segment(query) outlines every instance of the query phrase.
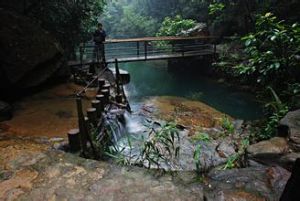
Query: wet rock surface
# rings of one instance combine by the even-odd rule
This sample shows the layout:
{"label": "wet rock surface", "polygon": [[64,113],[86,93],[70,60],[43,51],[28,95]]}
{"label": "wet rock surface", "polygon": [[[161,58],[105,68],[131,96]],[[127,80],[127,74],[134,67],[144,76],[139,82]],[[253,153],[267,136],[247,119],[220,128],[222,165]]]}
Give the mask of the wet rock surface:
{"label": "wet rock surface", "polygon": [[194,134],[194,131],[198,128],[202,127],[209,128],[216,127],[220,126],[222,117],[224,117],[224,114],[218,111],[203,103],[196,101],[191,101],[187,99],[176,97],[172,97],[165,96],[161,97],[154,97],[145,102],[144,109],[146,112],[150,112],[155,117],[167,121],[172,121],[177,123],[191,130],[190,135]]}
{"label": "wet rock surface", "polygon": [[290,141],[291,146],[297,151],[300,151],[300,110],[296,110],[296,111],[289,112],[280,122],[280,126],[278,127],[286,127],[288,132],[288,137]]}
{"label": "wet rock surface", "polygon": [[243,200],[247,201],[262,200],[278,200],[287,180],[291,176],[289,172],[279,167],[252,167],[241,169],[223,170],[213,169],[204,180],[204,183],[195,182],[194,178],[195,174],[187,172],[180,172],[174,175],[166,174],[161,175],[154,171],[148,171],[142,168],[120,166],[110,163],[84,159],[77,156],[52,149],[53,142],[57,139],[48,140],[37,138],[34,139],[11,137],[2,134],[0,137],[0,150],[2,154],[0,156],[0,200],[114,200],[118,201],[125,200],[205,200],[204,197],[208,200]]}
{"label": "wet rock surface", "polygon": [[289,148],[287,140],[284,138],[278,137],[276,137],[269,140],[259,142],[248,147],[247,151],[250,157],[253,158],[264,158],[275,157],[279,157],[289,152]]}
{"label": "wet rock surface", "polygon": [[185,183],[180,184],[175,181],[172,176],[167,175],[156,177],[143,169],[132,167],[122,167],[107,163],[80,158],[74,155],[50,149],[49,145],[23,139],[2,137],[0,141],[0,150],[2,154],[0,156],[0,200],[106,200],[166,200],[170,199],[177,200],[203,200],[203,193],[201,185],[197,185]]}
{"label": "wet rock surface", "polygon": [[[6,121],[0,123],[0,128],[11,134],[22,136],[37,136],[60,137],[66,137],[67,133],[70,129],[77,128],[78,126],[77,114],[75,96],[76,93],[84,87],[69,83],[51,87],[51,88],[15,103],[15,109],[13,119]],[[83,107],[85,108],[90,107],[90,100],[95,95],[96,91],[91,89],[86,92],[87,98],[83,100]]]}
{"label": "wet rock surface", "polygon": [[251,167],[249,168],[228,170],[218,171],[220,170],[213,171],[208,175],[209,179],[209,185],[205,189],[206,191],[205,196],[208,201],[219,201],[223,200],[230,201],[243,201],[241,200],[250,201],[267,201],[265,200],[273,201],[278,201],[287,181],[290,176],[290,173],[284,169],[279,167]]}

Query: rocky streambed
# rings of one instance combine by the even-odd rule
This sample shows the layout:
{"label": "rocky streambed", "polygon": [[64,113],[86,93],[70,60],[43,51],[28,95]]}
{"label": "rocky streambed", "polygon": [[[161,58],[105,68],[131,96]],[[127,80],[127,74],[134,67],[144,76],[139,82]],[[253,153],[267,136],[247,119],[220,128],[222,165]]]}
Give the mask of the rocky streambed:
{"label": "rocky streambed", "polygon": [[[19,103],[20,107],[12,121],[1,122],[0,149],[0,200],[165,200],[169,199],[184,200],[278,200],[290,175],[284,164],[292,164],[298,154],[293,148],[295,141],[291,144],[289,138],[275,138],[268,141],[258,143],[245,148],[243,140],[248,137],[247,127],[243,126],[242,122],[227,116],[226,121],[233,122],[234,132],[229,132],[229,128],[224,125],[224,114],[202,103],[174,97],[161,97],[149,98],[138,111],[134,112],[133,117],[162,124],[168,121],[176,122],[180,130],[181,156],[171,172],[167,171],[163,174],[159,171],[131,166],[121,166],[112,162],[97,161],[81,158],[58,149],[65,143],[66,131],[72,122],[76,125],[76,113],[72,110],[74,103],[72,97],[78,86],[72,84],[60,86]],[[142,133],[141,124],[131,124],[136,122],[128,122],[129,131],[133,129],[135,134]],[[200,170],[196,168],[195,163],[194,151],[198,146],[202,147],[198,159]],[[241,164],[235,158],[242,150],[248,158],[242,158],[245,163]],[[41,125],[48,119],[51,125],[58,125],[54,127]],[[265,158],[274,157],[274,153],[278,158],[269,162]],[[287,125],[297,131],[296,124],[291,126],[288,121]],[[65,101],[70,101],[65,106],[59,105]],[[297,133],[293,132],[293,139],[297,138]],[[228,168],[229,162],[232,162],[233,166]],[[21,125],[20,120],[27,122]],[[45,107],[51,109],[41,110]],[[35,120],[23,117],[31,117]]]}
{"label": "rocky streambed", "polygon": [[240,169],[221,171],[218,170],[212,171],[204,180],[202,184],[197,181],[193,172],[180,172],[172,175],[168,174],[160,175],[155,172],[145,170],[144,168],[119,166],[111,163],[97,161],[85,159],[52,148],[54,140],[48,140],[37,138],[25,138],[7,137],[7,135],[1,135],[0,140],[0,149],[1,153],[0,160],[0,200],[7,200],[120,200],[165,200],[169,199],[180,200],[273,200],[277,200],[282,190],[289,175],[287,171],[279,167],[251,167],[244,169]]}

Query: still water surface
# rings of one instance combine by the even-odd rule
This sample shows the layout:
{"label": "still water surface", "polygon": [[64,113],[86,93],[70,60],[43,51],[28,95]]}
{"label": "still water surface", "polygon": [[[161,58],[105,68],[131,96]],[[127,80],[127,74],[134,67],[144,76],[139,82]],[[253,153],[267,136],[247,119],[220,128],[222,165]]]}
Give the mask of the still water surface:
{"label": "still water surface", "polygon": [[181,75],[175,75],[167,71],[167,61],[148,61],[146,62],[138,62],[122,64],[121,68],[128,71],[131,76],[131,81],[127,88],[128,93],[130,99],[130,103],[135,107],[141,100],[150,96],[178,96],[203,102],[210,106],[235,118],[247,120],[252,120],[260,118],[262,115],[262,108],[253,94],[243,92],[233,87],[229,87],[223,83],[218,83],[217,81],[205,76],[195,76]]}

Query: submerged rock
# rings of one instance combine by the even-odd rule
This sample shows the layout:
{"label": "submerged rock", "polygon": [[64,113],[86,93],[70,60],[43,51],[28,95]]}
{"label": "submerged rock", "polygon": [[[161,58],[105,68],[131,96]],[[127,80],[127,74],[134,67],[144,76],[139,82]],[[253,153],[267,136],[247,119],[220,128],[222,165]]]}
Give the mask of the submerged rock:
{"label": "submerged rock", "polygon": [[217,127],[221,125],[221,120],[224,116],[224,114],[205,104],[197,101],[192,101],[187,99],[176,97],[162,96],[164,97],[156,97],[152,98],[146,102],[146,108],[154,108],[153,114],[156,118],[161,119],[167,121],[173,121],[180,125],[182,125],[192,131],[190,134],[194,134],[194,131],[202,127],[209,128]]}

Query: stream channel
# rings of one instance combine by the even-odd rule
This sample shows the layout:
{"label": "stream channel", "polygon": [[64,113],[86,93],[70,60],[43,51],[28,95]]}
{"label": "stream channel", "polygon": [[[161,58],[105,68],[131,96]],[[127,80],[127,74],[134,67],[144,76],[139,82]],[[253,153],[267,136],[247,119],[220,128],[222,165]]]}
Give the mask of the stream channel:
{"label": "stream channel", "polygon": [[[168,72],[166,61],[152,61],[148,62],[138,62],[123,64],[119,68],[128,71],[131,77],[131,82],[125,88],[126,93],[131,104],[132,114],[125,114],[125,124],[114,125],[114,138],[117,139],[117,149],[127,158],[129,163],[135,163],[138,159],[145,141],[149,136],[149,122],[156,122],[156,120],[150,119],[141,114],[146,101],[155,97],[170,97],[183,98],[194,101],[201,102],[222,113],[226,114],[234,119],[247,120],[254,120],[262,117],[262,109],[261,105],[256,99],[254,95],[244,92],[225,83],[221,83],[211,78],[203,76],[194,77],[183,75],[175,75]],[[169,170],[183,171],[188,171],[195,170],[195,164],[193,160],[193,155],[196,145],[188,138],[188,132],[184,130],[180,135],[180,156],[178,160],[170,164],[160,164],[162,168]]]}

